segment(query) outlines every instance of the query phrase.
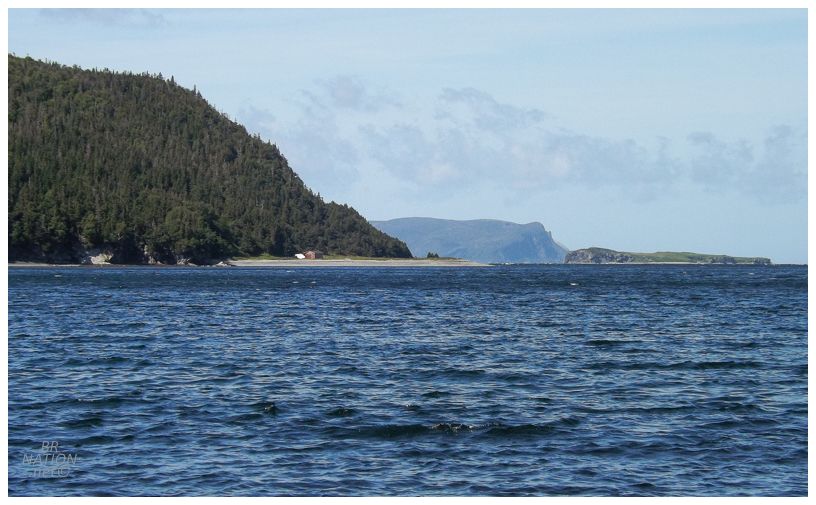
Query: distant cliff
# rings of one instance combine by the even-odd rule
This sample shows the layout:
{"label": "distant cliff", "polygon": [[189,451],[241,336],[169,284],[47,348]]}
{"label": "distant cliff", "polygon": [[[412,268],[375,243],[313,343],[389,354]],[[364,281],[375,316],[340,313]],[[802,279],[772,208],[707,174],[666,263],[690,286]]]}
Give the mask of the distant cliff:
{"label": "distant cliff", "polygon": [[423,257],[430,252],[445,257],[454,257],[489,263],[562,263],[568,250],[557,243],[541,223],[536,222],[524,224],[495,220],[471,220],[463,221],[426,218],[401,218],[387,221],[371,221],[373,225],[380,230],[405,242],[416,257]]}
{"label": "distant cliff", "polygon": [[590,248],[586,249],[581,249],[569,252],[565,257],[565,263],[627,263],[636,261],[634,256],[628,253],[624,253],[608,249],[598,248]]}
{"label": "distant cliff", "polygon": [[724,255],[717,255],[680,252],[635,253],[627,252],[621,252],[608,249],[592,247],[594,248],[579,249],[568,253],[565,258],[565,263],[581,264],[638,263],[684,263],[707,264],[745,264],[770,265],[772,260],[762,257],[735,257]]}

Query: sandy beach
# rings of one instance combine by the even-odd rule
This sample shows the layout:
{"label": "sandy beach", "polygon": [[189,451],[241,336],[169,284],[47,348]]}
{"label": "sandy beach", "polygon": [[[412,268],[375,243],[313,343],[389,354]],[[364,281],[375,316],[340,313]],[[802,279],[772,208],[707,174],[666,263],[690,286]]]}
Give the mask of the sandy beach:
{"label": "sandy beach", "polygon": [[280,268],[321,267],[485,267],[491,265],[460,259],[322,259],[314,260],[283,259],[279,260],[230,260],[228,264],[240,267],[276,267]]}
{"label": "sandy beach", "polygon": [[[286,259],[272,260],[228,260],[226,265],[210,265],[217,267],[231,266],[240,267],[300,268],[307,267],[437,267],[487,267],[491,265],[460,259],[387,259],[331,259],[309,260]],[[9,268],[44,268],[51,267],[55,268],[70,267],[106,267],[129,266],[152,266],[150,265],[129,265],[107,264],[86,265],[72,264],[59,264],[28,262],[7,263]],[[154,265],[166,267],[197,267],[197,265]]]}

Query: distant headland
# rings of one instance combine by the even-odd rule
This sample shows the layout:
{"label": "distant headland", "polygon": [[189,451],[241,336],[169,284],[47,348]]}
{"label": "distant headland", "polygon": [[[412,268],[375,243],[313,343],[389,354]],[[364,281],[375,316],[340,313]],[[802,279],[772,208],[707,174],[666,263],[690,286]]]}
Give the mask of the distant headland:
{"label": "distant headland", "polygon": [[604,248],[593,247],[571,251],[566,255],[564,263],[571,264],[624,264],[628,263],[639,264],[716,264],[733,265],[737,264],[768,265],[772,263],[769,258],[761,257],[737,257],[725,255],[703,254],[688,252],[666,252],[644,253],[622,252]]}
{"label": "distant headland", "polygon": [[543,224],[536,222],[523,224],[492,219],[454,220],[423,217],[410,217],[381,221],[371,221],[372,225],[381,231],[406,243],[415,256],[424,257],[429,253],[447,257],[455,257],[483,263],[563,263],[568,249],[557,242]]}

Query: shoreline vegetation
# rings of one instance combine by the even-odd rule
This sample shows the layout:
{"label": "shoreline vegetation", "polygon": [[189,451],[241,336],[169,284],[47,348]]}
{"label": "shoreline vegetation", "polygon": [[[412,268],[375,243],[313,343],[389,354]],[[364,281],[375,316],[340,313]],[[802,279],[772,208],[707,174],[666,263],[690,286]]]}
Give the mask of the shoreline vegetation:
{"label": "shoreline vegetation", "polygon": [[251,256],[236,256],[199,263],[188,261],[176,264],[113,261],[111,254],[102,254],[90,258],[91,261],[73,262],[12,260],[7,263],[8,267],[57,267],[90,266],[115,267],[117,266],[206,267],[368,267],[482,267],[502,265],[646,265],[685,265],[770,266],[775,264],[767,257],[744,257],[686,252],[633,253],[593,247],[570,251],[563,262],[556,263],[552,262],[541,263],[527,262],[480,261],[439,255],[430,251],[426,257],[413,257],[401,258],[339,254],[322,254],[314,259],[304,257],[304,253],[291,256],[280,256],[267,253]]}
{"label": "shoreline vegetation", "polygon": [[[114,268],[123,267],[199,268],[204,267],[276,268],[364,267],[398,268],[409,267],[489,267],[499,265],[543,265],[524,263],[483,263],[457,258],[441,258],[437,259],[419,258],[405,259],[353,257],[334,257],[316,260],[275,257],[260,257],[258,258],[238,258],[226,260],[220,264],[210,265],[181,264],[171,265],[153,265],[140,263],[124,264],[104,263],[90,264],[68,263],[53,263],[22,261],[6,263],[8,268],[56,268],[79,267]],[[629,261],[623,262],[595,263],[591,262],[577,263],[549,263],[545,265],[612,266],[771,266],[804,266],[808,264],[772,264],[741,262],[736,263],[684,262]]]}

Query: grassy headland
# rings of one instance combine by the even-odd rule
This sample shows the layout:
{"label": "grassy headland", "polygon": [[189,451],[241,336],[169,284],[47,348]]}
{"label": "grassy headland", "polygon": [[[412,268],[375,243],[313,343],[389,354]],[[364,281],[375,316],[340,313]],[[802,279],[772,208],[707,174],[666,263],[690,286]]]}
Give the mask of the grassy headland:
{"label": "grassy headland", "polygon": [[689,252],[675,252],[663,251],[652,253],[642,253],[624,252],[601,248],[593,247],[572,251],[566,255],[565,263],[581,264],[580,263],[596,264],[651,263],[713,264],[742,264],[765,265],[771,264],[771,259],[762,257],[740,257],[718,254],[705,254]]}

